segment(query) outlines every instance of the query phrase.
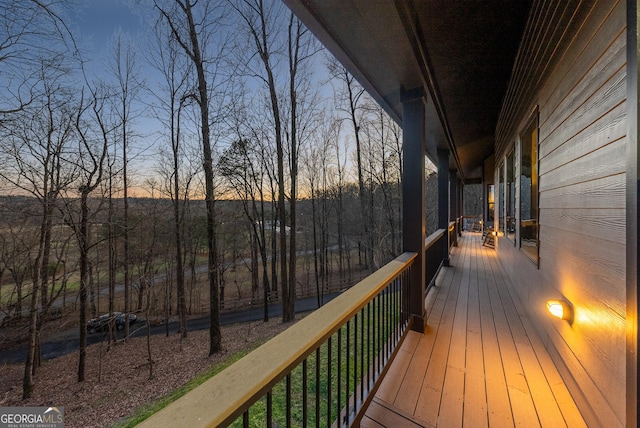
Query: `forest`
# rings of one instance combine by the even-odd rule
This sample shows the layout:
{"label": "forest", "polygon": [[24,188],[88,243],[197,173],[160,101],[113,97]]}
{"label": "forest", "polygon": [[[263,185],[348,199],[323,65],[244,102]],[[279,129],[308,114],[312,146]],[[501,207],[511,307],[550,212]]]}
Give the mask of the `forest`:
{"label": "forest", "polygon": [[[281,302],[283,323],[293,320],[295,298],[314,296],[321,306],[323,294],[347,288],[401,252],[402,131],[339,63],[329,55],[279,0],[149,0],[124,2],[138,18],[143,32],[134,34],[116,28],[103,56],[90,48],[76,23],[82,10],[74,0],[4,0],[0,38],[0,234],[0,329],[20,322],[28,326],[23,398],[32,395],[40,359],[40,332],[49,319],[64,311],[76,314],[79,338],[78,382],[84,380],[88,319],[117,311],[179,319],[180,335],[187,336],[188,315],[210,313],[209,354],[220,351],[219,311],[251,305],[261,307],[268,321],[267,302]],[[427,160],[427,234],[436,229],[435,168]]]}

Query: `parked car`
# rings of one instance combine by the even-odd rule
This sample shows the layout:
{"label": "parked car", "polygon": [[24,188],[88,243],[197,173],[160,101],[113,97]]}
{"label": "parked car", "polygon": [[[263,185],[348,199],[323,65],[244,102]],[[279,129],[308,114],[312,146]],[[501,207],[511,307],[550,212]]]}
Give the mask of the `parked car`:
{"label": "parked car", "polygon": [[[98,317],[90,319],[87,323],[87,328],[89,333],[94,333],[98,331],[105,331],[109,329],[110,322],[112,323],[117,331],[120,331],[124,329],[126,320],[126,314],[121,312],[114,312],[111,314],[107,313]],[[132,313],[128,313],[129,324],[134,323],[137,319],[136,315]]]}

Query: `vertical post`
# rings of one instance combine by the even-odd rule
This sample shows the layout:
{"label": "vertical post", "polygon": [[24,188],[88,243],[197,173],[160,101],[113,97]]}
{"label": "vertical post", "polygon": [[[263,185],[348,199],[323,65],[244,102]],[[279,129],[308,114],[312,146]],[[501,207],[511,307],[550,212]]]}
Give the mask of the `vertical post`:
{"label": "vertical post", "polygon": [[426,101],[423,87],[419,87],[409,90],[401,90],[401,97],[403,112],[402,122],[403,134],[403,175],[402,180],[403,202],[403,250],[418,253],[414,266],[410,271],[409,286],[409,310],[413,320],[412,329],[419,332],[424,332],[425,272],[425,261],[424,252],[426,235],[425,182],[425,105]]}
{"label": "vertical post", "polygon": [[461,233],[463,229],[464,219],[464,185],[462,179],[458,179],[458,214],[457,214],[460,219],[460,223],[458,232],[458,236],[462,235]]}
{"label": "vertical post", "polygon": [[461,236],[461,233],[464,229],[464,221],[465,211],[464,207],[465,205],[464,194],[464,190],[465,186],[462,180],[463,179],[459,179],[458,185],[459,193],[459,215],[461,218],[461,223],[460,232],[459,236]]}
{"label": "vertical post", "polygon": [[627,5],[627,104],[628,112],[627,117],[628,131],[626,171],[626,290],[627,294],[626,327],[627,332],[626,373],[626,427],[636,427],[640,422],[638,411],[640,407],[640,392],[638,378],[638,366],[640,362],[640,353],[638,333],[638,308],[640,304],[640,297],[638,291],[638,271],[640,267],[638,240],[638,224],[640,220],[638,208],[638,194],[640,187],[638,139],[639,104],[640,97],[638,85],[639,69],[638,65],[639,33],[638,23],[639,19],[638,0],[628,0]]}
{"label": "vertical post", "polygon": [[[458,218],[458,206],[457,183],[457,170],[450,170],[449,172],[450,176],[449,179],[450,191],[449,189],[450,198],[449,217],[450,221],[456,222]],[[457,236],[458,232],[457,227],[458,227],[457,222],[452,237],[451,236],[453,246],[457,246]]]}
{"label": "vertical post", "polygon": [[449,236],[448,232],[449,216],[449,150],[438,150],[438,228],[446,230],[443,248],[443,266],[449,266]]}

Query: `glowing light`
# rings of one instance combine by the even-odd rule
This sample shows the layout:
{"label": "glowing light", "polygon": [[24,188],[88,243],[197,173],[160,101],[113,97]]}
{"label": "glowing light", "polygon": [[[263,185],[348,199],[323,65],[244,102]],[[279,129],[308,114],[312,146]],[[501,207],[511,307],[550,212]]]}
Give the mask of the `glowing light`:
{"label": "glowing light", "polygon": [[563,300],[551,300],[546,302],[547,308],[548,310],[553,316],[564,320],[571,321],[573,317],[573,312],[571,307],[569,303]]}

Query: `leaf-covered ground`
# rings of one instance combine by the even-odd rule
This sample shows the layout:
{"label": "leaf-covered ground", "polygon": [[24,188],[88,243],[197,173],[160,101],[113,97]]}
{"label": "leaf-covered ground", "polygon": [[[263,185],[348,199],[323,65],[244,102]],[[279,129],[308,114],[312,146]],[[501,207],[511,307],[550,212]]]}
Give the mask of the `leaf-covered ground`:
{"label": "leaf-covered ground", "polygon": [[36,388],[34,396],[28,400],[22,400],[22,380],[25,364],[13,364],[0,367],[0,406],[53,406],[64,407],[65,427],[108,427],[133,413],[136,408],[166,395],[218,362],[241,350],[253,347],[280,332],[292,324],[282,324],[281,319],[274,319],[267,323],[258,322],[222,327],[223,351],[213,356],[208,356],[209,339],[207,330],[189,332],[188,337],[181,341],[178,335],[169,336],[157,335],[151,337],[153,376],[151,380],[148,362],[147,337],[135,338],[111,347],[108,351],[106,343],[93,345],[88,348],[86,378],[85,382],[77,383],[78,351],[49,361],[44,361],[35,378]]}

